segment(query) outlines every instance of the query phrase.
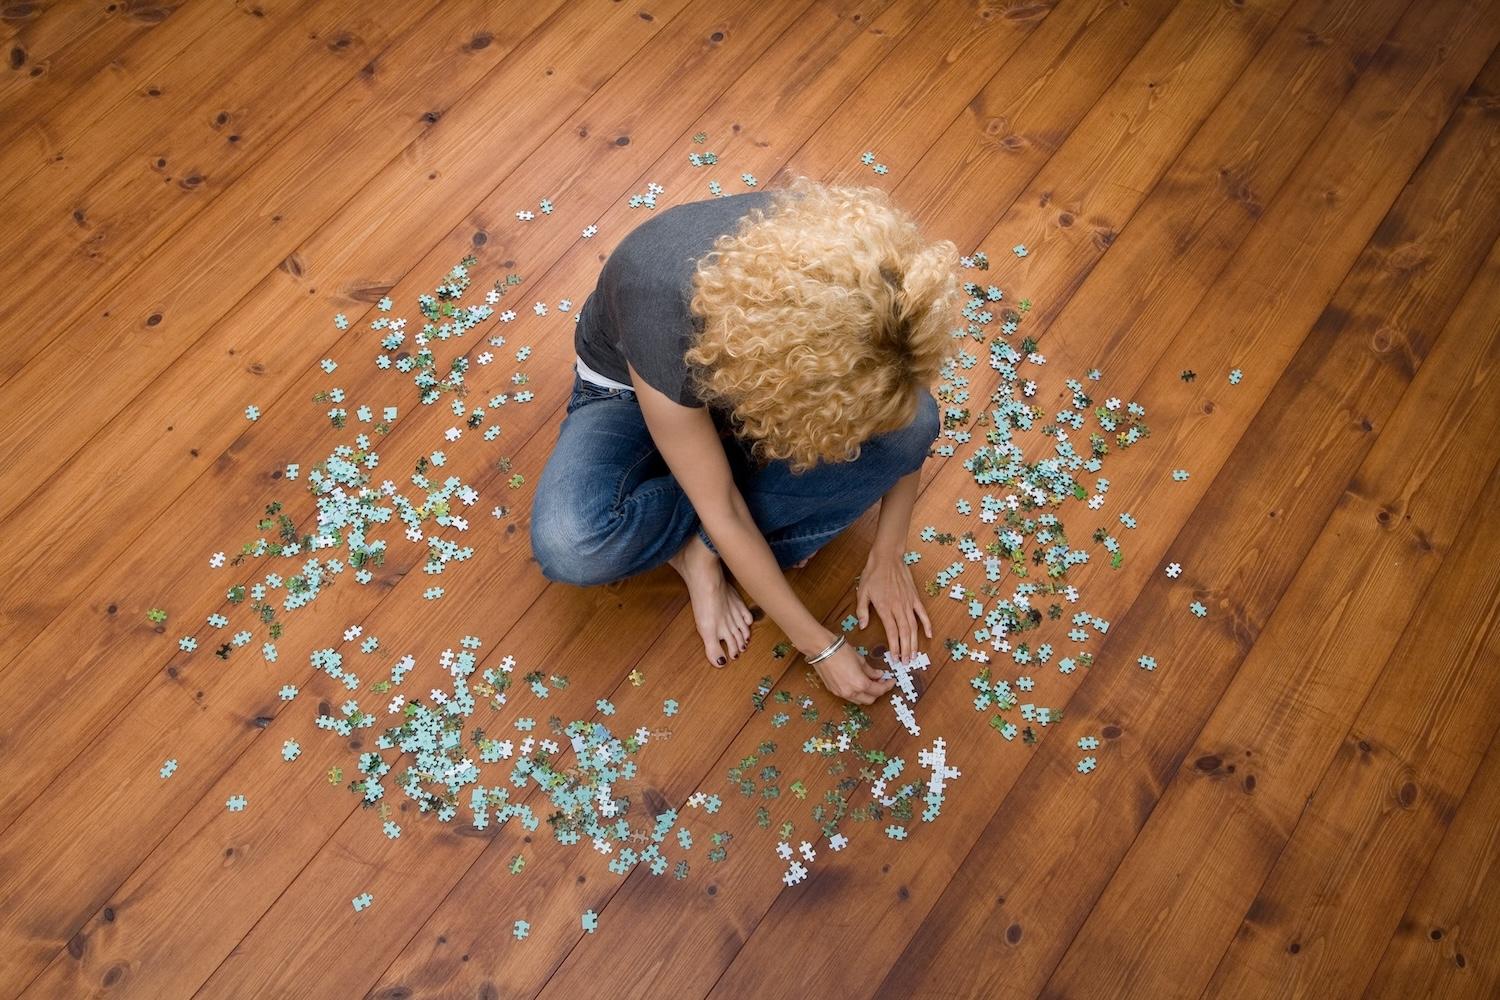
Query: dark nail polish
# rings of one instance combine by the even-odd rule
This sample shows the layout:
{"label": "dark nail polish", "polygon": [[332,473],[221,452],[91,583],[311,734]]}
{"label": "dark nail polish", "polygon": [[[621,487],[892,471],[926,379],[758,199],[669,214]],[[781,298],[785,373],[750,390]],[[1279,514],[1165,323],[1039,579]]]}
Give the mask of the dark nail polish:
{"label": "dark nail polish", "polygon": [[723,656],[719,656],[717,659],[718,665],[723,665],[727,662]]}

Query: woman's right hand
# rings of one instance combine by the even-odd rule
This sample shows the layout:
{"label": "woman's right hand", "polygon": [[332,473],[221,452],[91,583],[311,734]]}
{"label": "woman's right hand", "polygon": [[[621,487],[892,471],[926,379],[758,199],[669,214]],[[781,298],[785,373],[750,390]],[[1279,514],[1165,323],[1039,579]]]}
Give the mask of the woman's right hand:
{"label": "woman's right hand", "polygon": [[874,667],[851,645],[846,642],[838,651],[813,665],[828,690],[837,696],[859,705],[869,705],[892,689],[895,680],[881,680],[882,671]]}

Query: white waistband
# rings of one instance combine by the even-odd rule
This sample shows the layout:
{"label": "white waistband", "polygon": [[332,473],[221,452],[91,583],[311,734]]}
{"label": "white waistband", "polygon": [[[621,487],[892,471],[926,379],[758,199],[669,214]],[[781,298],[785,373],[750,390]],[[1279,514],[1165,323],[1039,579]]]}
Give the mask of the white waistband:
{"label": "white waistband", "polygon": [[605,388],[616,389],[621,389],[633,392],[635,388],[631,385],[618,382],[600,374],[588,367],[580,357],[575,357],[575,364],[576,371],[582,379]]}

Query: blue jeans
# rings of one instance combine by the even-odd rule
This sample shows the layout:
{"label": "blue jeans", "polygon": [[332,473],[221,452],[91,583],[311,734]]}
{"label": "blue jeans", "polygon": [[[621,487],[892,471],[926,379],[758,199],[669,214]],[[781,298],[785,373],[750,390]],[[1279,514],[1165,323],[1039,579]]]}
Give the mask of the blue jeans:
{"label": "blue jeans", "polygon": [[[557,442],[536,485],[530,528],[532,552],[546,578],[581,586],[608,583],[655,568],[677,553],[695,532],[714,549],[689,500],[654,445],[633,391],[600,387],[576,375]],[[941,428],[938,405],[929,392],[922,392],[916,417],[907,426],[869,439],[854,462],[823,463],[798,475],[783,461],[756,464],[747,445],[732,436],[722,436],[731,471],[756,524],[783,569],[805,559],[854,522],[904,476],[920,468]]]}

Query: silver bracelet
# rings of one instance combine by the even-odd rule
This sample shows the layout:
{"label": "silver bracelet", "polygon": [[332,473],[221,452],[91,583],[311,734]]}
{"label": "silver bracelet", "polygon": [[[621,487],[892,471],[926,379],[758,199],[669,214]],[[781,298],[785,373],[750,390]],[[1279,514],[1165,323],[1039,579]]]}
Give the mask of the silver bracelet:
{"label": "silver bracelet", "polygon": [[845,636],[841,635],[835,639],[835,641],[814,656],[806,659],[806,662],[810,665],[815,664],[837,652],[845,643]]}

